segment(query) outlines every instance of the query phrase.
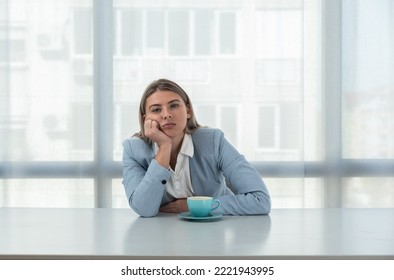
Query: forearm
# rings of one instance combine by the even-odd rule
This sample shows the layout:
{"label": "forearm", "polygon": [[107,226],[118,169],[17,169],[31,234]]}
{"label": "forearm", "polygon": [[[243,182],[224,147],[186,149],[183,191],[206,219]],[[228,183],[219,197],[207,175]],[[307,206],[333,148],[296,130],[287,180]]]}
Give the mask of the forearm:
{"label": "forearm", "polygon": [[168,169],[170,165],[171,150],[172,146],[169,144],[162,144],[164,145],[160,145],[156,155],[155,158],[155,159],[159,165],[160,164],[163,167]]}
{"label": "forearm", "polygon": [[218,214],[231,215],[254,215],[269,214],[271,207],[271,202],[270,198],[268,194],[261,191],[252,192],[243,194],[232,194],[221,196],[216,198],[221,202],[221,206],[214,212]]}
{"label": "forearm", "polygon": [[129,203],[132,209],[138,214],[143,217],[152,217],[158,214],[161,203],[163,196],[164,191],[164,187],[158,184],[152,184],[148,182],[142,181],[130,198]]}
{"label": "forearm", "polygon": [[140,170],[141,176],[136,175],[137,171],[133,169],[126,173],[124,182],[130,206],[135,212],[144,217],[155,216],[159,211],[165,190],[165,184],[170,176],[170,172],[164,168],[157,162],[153,160],[146,171]]}

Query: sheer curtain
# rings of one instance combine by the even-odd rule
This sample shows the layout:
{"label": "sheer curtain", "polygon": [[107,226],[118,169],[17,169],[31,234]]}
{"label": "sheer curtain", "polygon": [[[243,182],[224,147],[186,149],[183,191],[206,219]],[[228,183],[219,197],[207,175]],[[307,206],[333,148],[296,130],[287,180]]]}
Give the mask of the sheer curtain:
{"label": "sheer curtain", "polygon": [[394,44],[394,4],[389,0],[353,0],[213,1],[104,1],[0,0],[0,207],[30,206],[37,207],[128,207],[121,182],[121,141],[138,130],[138,104],[145,86],[154,79],[169,78],[179,83],[190,95],[200,124],[221,128],[233,145],[255,165],[266,182],[272,196],[274,208],[353,207],[394,207],[394,62],[392,51]]}
{"label": "sheer curtain", "polygon": [[394,168],[393,164],[394,152],[394,54],[394,2],[389,0],[370,1],[366,0],[357,1],[349,0],[343,2],[342,79],[342,108],[343,114],[342,123],[343,127],[342,146],[343,158],[356,160],[368,164],[377,174],[386,173],[386,177],[362,175],[348,177],[343,179],[343,207],[394,207]]}
{"label": "sheer curtain", "polygon": [[45,207],[94,207],[94,178],[89,166],[94,162],[93,135],[93,86],[92,82],[93,64],[92,25],[92,1],[46,1],[0,0],[0,167],[0,205],[8,207],[18,206]]}

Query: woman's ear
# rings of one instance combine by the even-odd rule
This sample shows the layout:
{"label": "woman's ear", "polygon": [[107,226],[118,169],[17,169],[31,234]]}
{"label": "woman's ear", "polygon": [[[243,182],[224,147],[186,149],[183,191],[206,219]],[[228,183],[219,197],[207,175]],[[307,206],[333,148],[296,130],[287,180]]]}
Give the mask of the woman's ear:
{"label": "woman's ear", "polygon": [[187,105],[187,119],[190,119],[192,114],[191,115],[191,110],[190,105]]}

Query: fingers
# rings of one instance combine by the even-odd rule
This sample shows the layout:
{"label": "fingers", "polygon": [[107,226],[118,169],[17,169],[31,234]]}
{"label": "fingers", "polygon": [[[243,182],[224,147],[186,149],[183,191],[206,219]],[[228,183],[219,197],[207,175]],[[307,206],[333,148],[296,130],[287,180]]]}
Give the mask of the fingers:
{"label": "fingers", "polygon": [[156,129],[154,128],[158,129],[158,125],[160,125],[155,121],[150,119],[146,119],[144,125],[146,130],[147,129]]}
{"label": "fingers", "polygon": [[166,204],[161,207],[160,206],[160,210],[161,212],[172,213],[178,213],[180,212],[179,209],[177,209],[176,205],[172,205],[171,203],[167,204]]}
{"label": "fingers", "polygon": [[152,141],[157,143],[159,145],[165,142],[170,142],[171,140],[169,136],[167,135],[161,130],[158,122],[154,120],[148,119],[146,119],[144,123],[144,130],[145,136],[152,140]]}
{"label": "fingers", "polygon": [[158,126],[159,126],[157,122],[153,120],[147,119],[144,124],[145,135],[150,138],[156,134],[159,131]]}
{"label": "fingers", "polygon": [[186,199],[179,199],[172,202],[170,202],[160,207],[160,211],[162,212],[173,213],[179,213],[188,211]]}

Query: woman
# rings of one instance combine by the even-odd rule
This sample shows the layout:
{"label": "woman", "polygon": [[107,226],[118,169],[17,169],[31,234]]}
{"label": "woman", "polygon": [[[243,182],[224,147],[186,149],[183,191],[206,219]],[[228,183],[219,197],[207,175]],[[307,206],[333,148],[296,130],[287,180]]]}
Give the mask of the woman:
{"label": "woman", "polygon": [[259,174],[235,148],[224,138],[224,134],[218,129],[201,127],[196,120],[191,102],[187,94],[180,86],[173,82],[165,79],[161,79],[151,83],[145,91],[141,99],[139,112],[140,132],[123,142],[124,151],[123,156],[123,182],[128,200],[132,209],[143,217],[149,217],[157,215],[159,211],[177,213],[188,211],[186,197],[201,195],[214,197],[220,201],[221,205],[213,214],[238,215],[269,214],[271,207],[270,197],[266,187]]}

